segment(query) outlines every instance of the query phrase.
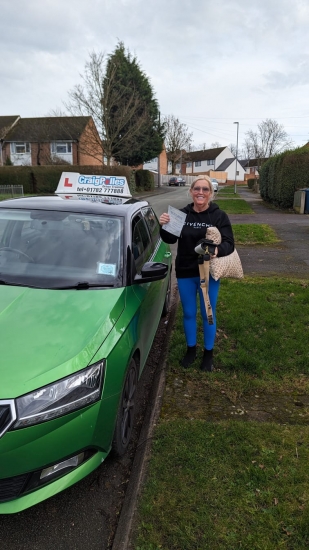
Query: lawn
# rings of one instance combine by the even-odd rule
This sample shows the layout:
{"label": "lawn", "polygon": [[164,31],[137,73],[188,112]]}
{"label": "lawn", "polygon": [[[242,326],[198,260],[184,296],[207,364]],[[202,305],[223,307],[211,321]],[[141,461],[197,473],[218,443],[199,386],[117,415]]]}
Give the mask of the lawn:
{"label": "lawn", "polygon": [[236,190],[236,195],[234,191],[234,186],[228,186],[220,189],[219,190],[217,196],[221,197],[220,198],[224,195],[225,196],[229,196],[232,198],[239,198],[240,196],[237,192],[237,187]]}
{"label": "lawn", "polygon": [[308,427],[288,426],[230,421],[215,424],[201,421],[161,422],[156,432],[148,481],[140,506],[140,524],[134,550],[276,550],[280,549],[307,550],[309,545],[309,509],[308,502],[309,488],[308,465],[309,458]]}
{"label": "lawn", "polygon": [[217,311],[218,327],[215,351],[215,371],[210,374],[199,372],[199,362],[203,347],[201,325],[198,332],[198,358],[191,368],[184,370],[178,365],[186,347],[182,326],[182,314],[179,307],[169,347],[166,389],[160,419],[154,437],[149,475],[139,506],[138,515],[138,527],[134,535],[134,550],[244,550],[308,549],[309,545],[309,478],[308,474],[309,442],[309,281],[289,278],[247,277],[241,281],[222,280]]}
{"label": "lawn", "polygon": [[222,198],[216,196],[214,199],[214,202],[217,203],[221,210],[224,210],[228,214],[254,214],[254,213],[250,205],[246,201],[242,199]]}
{"label": "lawn", "polygon": [[233,230],[235,242],[236,245],[272,245],[280,242],[275,232],[269,225],[265,224],[233,224]]}

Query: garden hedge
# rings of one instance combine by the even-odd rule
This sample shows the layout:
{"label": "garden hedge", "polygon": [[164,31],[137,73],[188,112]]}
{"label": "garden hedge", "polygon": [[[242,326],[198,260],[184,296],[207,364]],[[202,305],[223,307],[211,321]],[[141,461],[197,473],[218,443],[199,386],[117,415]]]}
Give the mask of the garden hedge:
{"label": "garden hedge", "polygon": [[47,194],[54,193],[57,187],[62,172],[77,172],[83,174],[89,174],[116,175],[126,177],[132,194],[136,191],[137,184],[139,188],[148,190],[153,188],[153,178],[150,172],[146,170],[133,170],[127,166],[116,166],[110,167],[104,166],[94,166],[50,165],[48,166],[4,166],[0,167],[0,185],[23,185],[24,194]]}
{"label": "garden hedge", "polygon": [[282,208],[293,208],[294,194],[297,190],[309,187],[309,148],[305,145],[304,147],[282,153],[271,158],[261,166],[259,179],[261,196],[264,200]]}
{"label": "garden hedge", "polygon": [[150,171],[141,169],[135,171],[136,179],[136,188],[139,190],[143,189],[143,190],[147,191],[155,189],[154,188],[154,180],[153,176]]}

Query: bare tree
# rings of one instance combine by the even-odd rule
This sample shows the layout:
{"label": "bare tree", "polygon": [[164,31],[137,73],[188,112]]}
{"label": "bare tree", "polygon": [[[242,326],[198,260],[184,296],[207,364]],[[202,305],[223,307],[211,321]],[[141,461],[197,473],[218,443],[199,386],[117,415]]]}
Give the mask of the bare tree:
{"label": "bare tree", "polygon": [[[84,74],[80,75],[82,79],[82,84],[76,85],[69,93],[69,102],[64,104],[69,113],[75,116],[86,115],[91,115],[99,134],[100,143],[97,143],[97,137],[94,132],[92,144],[101,146],[101,160],[107,159],[107,166],[111,163],[112,157],[129,159],[135,146],[143,141],[149,140],[150,132],[149,128],[153,122],[153,115],[148,112],[147,103],[134,79],[139,68],[135,58],[131,59],[130,54],[125,53],[123,44],[120,43],[113,54],[106,58],[104,54],[94,52],[90,53],[90,59],[86,62]],[[127,69],[128,79],[127,84],[120,81],[121,63],[127,63]],[[162,138],[160,142],[159,153],[162,149]],[[88,136],[88,140],[91,148],[91,136]],[[144,85],[147,76],[143,75]],[[152,101],[149,94],[149,102]],[[149,153],[152,159],[153,154]]]}
{"label": "bare tree", "polygon": [[192,150],[192,139],[193,133],[190,133],[187,126],[179,121],[179,119],[172,115],[164,117],[165,133],[165,145],[168,161],[172,162],[172,173],[176,172],[175,171],[175,164],[181,159],[182,162],[184,162],[186,158],[186,151]]}
{"label": "bare tree", "polygon": [[220,143],[218,142],[214,142],[211,144],[211,148],[218,148],[222,147]]}
{"label": "bare tree", "polygon": [[258,168],[264,160],[269,158],[292,147],[293,146],[293,142],[284,129],[283,125],[279,124],[276,120],[271,119],[267,119],[258,124],[257,131],[250,130],[246,133],[246,137],[244,147],[248,158],[254,159],[258,159]]}
{"label": "bare tree", "polygon": [[[240,159],[247,159],[249,158],[247,152],[245,148],[239,148],[238,146],[237,154],[237,158]],[[232,143],[229,146],[229,148],[235,158],[236,156],[236,144]]]}

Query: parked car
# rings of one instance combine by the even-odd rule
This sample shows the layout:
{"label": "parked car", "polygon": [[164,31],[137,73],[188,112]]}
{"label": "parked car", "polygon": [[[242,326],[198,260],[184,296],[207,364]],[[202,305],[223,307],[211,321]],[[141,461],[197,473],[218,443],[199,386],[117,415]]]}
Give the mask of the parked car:
{"label": "parked car", "polygon": [[180,177],[171,177],[168,182],[168,185],[171,186],[173,185],[178,186],[185,186],[186,184],[186,180],[184,178]]}
{"label": "parked car", "polygon": [[161,316],[167,314],[170,296],[171,250],[160,238],[158,219],[148,202],[132,200],[126,178],[66,173],[61,177],[56,195],[13,199],[0,202],[0,377],[0,513],[16,513],[42,501],[69,487],[87,475],[101,464],[112,449],[116,455],[122,455],[128,447],[132,430],[138,381],[147,359]]}
{"label": "parked car", "polygon": [[214,178],[210,178],[213,188],[214,192],[217,192],[219,187],[219,185],[218,180]]}

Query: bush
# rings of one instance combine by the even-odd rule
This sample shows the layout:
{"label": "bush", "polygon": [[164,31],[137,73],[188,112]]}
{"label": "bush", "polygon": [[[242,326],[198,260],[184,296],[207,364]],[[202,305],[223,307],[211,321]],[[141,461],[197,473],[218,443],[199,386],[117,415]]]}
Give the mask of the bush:
{"label": "bush", "polygon": [[137,170],[136,170],[135,174],[136,178],[136,186],[138,190],[142,190],[149,191],[154,189],[154,180],[153,176],[150,171],[141,169]]}
{"label": "bush", "polygon": [[290,151],[287,151],[271,158],[263,164],[260,170],[260,192],[262,199],[282,208],[293,208],[294,194],[297,190],[309,186],[309,150],[307,146]]}
{"label": "bush", "polygon": [[253,187],[257,180],[254,177],[253,179],[249,179],[247,180],[247,184],[249,189],[253,189]]}

